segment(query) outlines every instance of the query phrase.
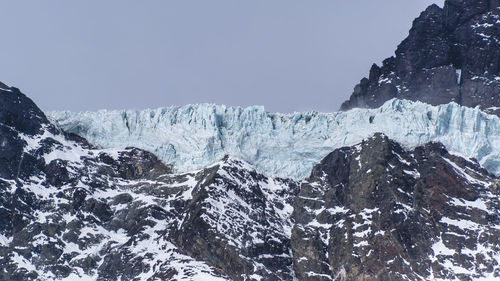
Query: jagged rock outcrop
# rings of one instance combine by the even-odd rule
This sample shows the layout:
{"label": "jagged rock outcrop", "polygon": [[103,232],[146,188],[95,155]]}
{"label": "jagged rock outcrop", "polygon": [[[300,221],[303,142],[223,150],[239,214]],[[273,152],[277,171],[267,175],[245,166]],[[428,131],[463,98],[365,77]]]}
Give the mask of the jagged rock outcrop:
{"label": "jagged rock outcrop", "polygon": [[292,265],[293,258],[290,251],[290,240],[292,225],[291,218],[293,198],[298,191],[298,184],[292,180],[274,179],[256,172],[253,167],[242,161],[226,157],[222,162],[210,168],[204,169],[202,179],[193,191],[193,197],[186,207],[179,229],[173,232],[173,239],[186,253],[195,258],[203,260],[218,267],[233,280],[260,280],[292,280],[294,276]]}
{"label": "jagged rock outcrop", "polygon": [[500,239],[500,198],[492,192],[491,185],[497,180],[475,163],[449,154],[440,143],[431,143],[408,151],[382,134],[377,134],[358,145],[336,150],[323,159],[313,170],[310,177],[302,184],[300,192],[295,200],[293,218],[295,222],[291,237],[296,274],[299,280],[436,280],[472,280],[481,278],[500,279]]}
{"label": "jagged rock outcrop", "polygon": [[0,280],[71,280],[82,279],[105,280],[120,280],[146,279],[152,276],[163,279],[173,278],[182,279],[210,277],[224,281],[213,267],[184,255],[163,234],[170,225],[175,225],[176,211],[167,209],[170,204],[180,204],[176,195],[190,188],[190,175],[174,175],[170,173],[171,167],[165,165],[150,153],[138,149],[116,150],[101,150],[93,147],[80,137],[66,134],[48,122],[45,116],[33,102],[14,88],[9,88],[2,84],[0,92],[0,125],[2,141],[0,158],[3,162],[0,166]]}
{"label": "jagged rock outcrop", "polygon": [[23,150],[24,144],[26,143],[25,138],[41,133],[44,126],[50,131],[54,131],[43,112],[28,98],[24,95],[16,88],[10,88],[0,82],[0,125],[0,155],[0,177],[11,180],[15,180],[19,177],[23,177],[27,174],[18,168],[23,161],[28,164],[33,166],[33,169],[39,169],[35,159],[28,155],[24,159]]}
{"label": "jagged rock outcrop", "polygon": [[8,156],[19,161],[2,165],[2,169],[14,172],[1,174],[0,183],[0,280],[74,280],[78,279],[107,280],[241,280],[264,278],[268,280],[289,280],[293,278],[292,259],[290,248],[292,200],[298,189],[298,184],[291,180],[270,178],[259,173],[245,162],[229,157],[202,170],[190,173],[174,174],[171,167],[164,164],[153,154],[136,148],[121,150],[95,148],[79,137],[66,134],[50,123],[34,103],[19,92],[5,87],[0,96],[9,107],[0,116],[11,116],[0,120],[0,127],[8,129],[9,134],[2,135],[5,145],[0,158]]}
{"label": "jagged rock outcrop", "polygon": [[483,110],[496,114],[500,114],[500,43],[500,2],[496,0],[446,0],[443,8],[433,5],[429,7],[415,20],[407,38],[398,46],[394,56],[384,60],[381,67],[375,64],[371,67],[368,78],[363,78],[355,88],[349,100],[342,104],[341,111],[357,107],[375,108],[392,98],[398,98],[424,102],[434,105],[452,102],[471,107],[479,106]]}

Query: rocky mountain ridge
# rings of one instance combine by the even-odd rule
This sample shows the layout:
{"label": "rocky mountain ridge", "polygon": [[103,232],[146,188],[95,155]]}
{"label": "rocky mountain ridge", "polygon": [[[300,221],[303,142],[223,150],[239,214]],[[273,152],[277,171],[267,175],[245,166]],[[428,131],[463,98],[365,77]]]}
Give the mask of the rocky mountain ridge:
{"label": "rocky mountain ridge", "polygon": [[[381,134],[377,134],[357,145],[335,150],[314,167],[310,177],[301,185],[292,216],[295,222],[291,240],[298,280],[481,280],[494,280],[499,278],[498,262],[500,250],[498,240],[500,235],[498,210],[500,201],[495,178],[489,176],[474,163],[448,153],[440,143],[429,143],[409,151]],[[487,274],[480,269],[485,266],[493,270]]]}
{"label": "rocky mountain ridge", "polygon": [[335,149],[314,167],[309,177],[302,181],[267,177],[244,161],[229,157],[198,171],[178,174],[151,153],[135,148],[121,150],[96,148],[82,138],[68,134],[49,122],[43,113],[26,97],[14,88],[0,90],[4,111],[0,115],[2,134],[0,193],[0,279],[5,280],[368,280],[431,279],[440,280],[500,278],[500,250],[497,242],[500,238],[499,181],[475,162],[451,155],[438,142],[408,150],[381,134],[376,134],[357,145]]}
{"label": "rocky mountain ridge", "polygon": [[444,8],[432,5],[416,19],[408,37],[399,45],[395,56],[384,61],[382,67],[374,66],[342,108],[379,107],[332,114],[300,113],[290,115],[270,114],[257,106],[245,109],[203,105],[141,111],[121,111],[89,113],[51,113],[49,118],[27,97],[17,89],[0,83],[0,280],[242,280],[336,280],[340,281],[403,280],[500,280],[500,188],[499,173],[500,119],[481,110],[499,115],[500,12],[498,0],[446,0]]}
{"label": "rocky mountain ridge", "polygon": [[395,56],[388,58],[379,66],[375,64],[371,67],[368,78],[363,78],[355,88],[349,100],[343,103],[340,110],[346,110],[357,107],[377,108],[389,99],[396,98],[423,102],[435,105],[453,102],[470,107],[478,106],[483,110],[493,114],[500,114],[500,26],[500,2],[496,0],[446,0],[443,9],[434,4],[429,7],[415,20],[407,38],[402,41],[395,51]]}

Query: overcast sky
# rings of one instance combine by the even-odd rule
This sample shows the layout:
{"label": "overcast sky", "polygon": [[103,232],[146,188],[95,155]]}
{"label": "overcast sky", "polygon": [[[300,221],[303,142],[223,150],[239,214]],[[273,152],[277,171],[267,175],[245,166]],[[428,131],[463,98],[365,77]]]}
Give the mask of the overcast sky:
{"label": "overcast sky", "polygon": [[173,1],[161,0],[139,1],[99,1],[95,0],[77,1],[0,1],[1,17],[0,81],[19,88],[45,110],[140,109],[205,102],[230,105],[264,105],[268,111],[288,112],[309,110],[336,111],[362,77],[367,76],[370,66],[393,54],[396,47],[407,34],[413,20],[432,2],[442,6],[443,1],[417,0],[387,0],[379,1],[343,0],[254,0],[248,1],[226,0]]}

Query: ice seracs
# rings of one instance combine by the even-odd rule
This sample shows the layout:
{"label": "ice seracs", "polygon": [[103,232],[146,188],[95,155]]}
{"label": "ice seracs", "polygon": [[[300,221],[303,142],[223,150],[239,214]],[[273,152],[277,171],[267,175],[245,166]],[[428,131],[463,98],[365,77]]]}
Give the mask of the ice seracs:
{"label": "ice seracs", "polygon": [[137,111],[133,110],[85,112],[48,112],[49,117],[58,123],[64,130],[83,136],[92,143],[107,148],[124,148],[130,146],[141,148],[154,153],[167,163],[172,164],[179,171],[187,171],[204,167],[222,159],[224,155],[231,155],[247,161],[266,173],[284,177],[301,179],[307,176],[314,164],[336,148],[355,144],[377,132],[382,132],[390,138],[410,148],[432,141],[440,141],[452,152],[470,158],[476,158],[483,167],[496,174],[500,174],[500,119],[496,116],[487,114],[476,108],[463,107],[453,103],[436,106],[403,100],[391,99],[378,109],[355,109],[345,112],[324,113],[308,112],[289,114],[269,113],[262,107],[255,106],[246,108],[207,104],[192,105]]}

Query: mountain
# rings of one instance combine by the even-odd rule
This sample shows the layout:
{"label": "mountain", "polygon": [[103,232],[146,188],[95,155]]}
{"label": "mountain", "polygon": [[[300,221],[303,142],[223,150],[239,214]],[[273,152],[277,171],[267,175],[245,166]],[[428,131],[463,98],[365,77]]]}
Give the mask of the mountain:
{"label": "mountain", "polygon": [[430,143],[407,151],[397,143],[380,134],[376,134],[357,145],[335,150],[314,167],[309,178],[303,183],[295,202],[292,218],[295,222],[291,237],[296,273],[299,280],[496,280],[500,278],[500,246],[498,242],[500,238],[500,200],[497,179],[489,175],[475,163],[450,154],[440,143]]}
{"label": "mountain", "polygon": [[416,19],[408,37],[399,46],[395,57],[385,60],[382,67],[372,66],[369,79],[363,79],[343,109],[359,107],[346,112],[277,114],[265,112],[263,107],[229,107],[204,104],[139,111],[52,112],[47,115],[16,88],[0,83],[0,280],[102,280],[106,281],[167,280],[265,281],[294,280],[377,281],[394,280],[500,280],[500,126],[498,98],[499,88],[499,0],[446,0],[444,8],[432,5]]}
{"label": "mountain", "polygon": [[301,180],[308,176],[313,166],[334,149],[355,144],[379,131],[410,149],[434,140],[441,142],[452,152],[478,160],[481,165],[493,173],[500,174],[500,119],[493,115],[489,115],[476,108],[472,109],[452,103],[433,107],[424,103],[393,99],[377,109],[357,109],[346,112],[324,113],[311,112],[288,114],[267,113],[263,107],[230,107],[206,104],[163,108],[152,110],[135,111],[131,110],[86,112],[51,112],[47,115],[64,130],[82,136],[92,143],[107,148],[137,147],[152,152],[166,163],[172,164],[177,171],[183,172],[204,167],[222,159],[227,154],[237,157],[250,163],[265,174]]}
{"label": "mountain", "polygon": [[470,280],[491,280],[500,277],[500,185],[497,178],[475,162],[448,153],[442,144],[432,142],[409,150],[379,132],[355,145],[335,149],[315,165],[307,178],[301,181],[266,176],[244,161],[228,156],[197,171],[179,173],[149,152],[135,148],[117,149],[102,149],[89,144],[84,138],[65,132],[50,122],[34,103],[16,89],[3,87],[0,91],[2,141],[0,174],[0,280],[399,280],[403,279]]}
{"label": "mountain", "polygon": [[189,173],[173,174],[171,166],[165,165],[153,154],[136,148],[102,150],[92,146],[80,137],[67,134],[49,122],[42,111],[29,99],[16,89],[3,87],[0,93],[1,104],[0,123],[2,134],[0,193],[0,280],[7,280],[193,280],[241,280],[241,274],[252,272],[276,280],[290,280],[293,274],[290,248],[292,200],[298,189],[298,184],[291,180],[269,178],[258,173],[244,162],[228,157],[202,170]]}
{"label": "mountain", "polygon": [[349,100],[342,104],[341,111],[358,107],[377,108],[388,100],[395,98],[419,101],[435,105],[455,102],[461,105],[472,107],[478,106],[489,113],[500,114],[500,48],[500,0],[446,0],[443,8],[433,5],[429,7],[415,20],[407,38],[402,41],[395,51],[395,55],[383,61],[382,66],[374,64],[370,70],[368,78],[363,78],[355,88]]}

